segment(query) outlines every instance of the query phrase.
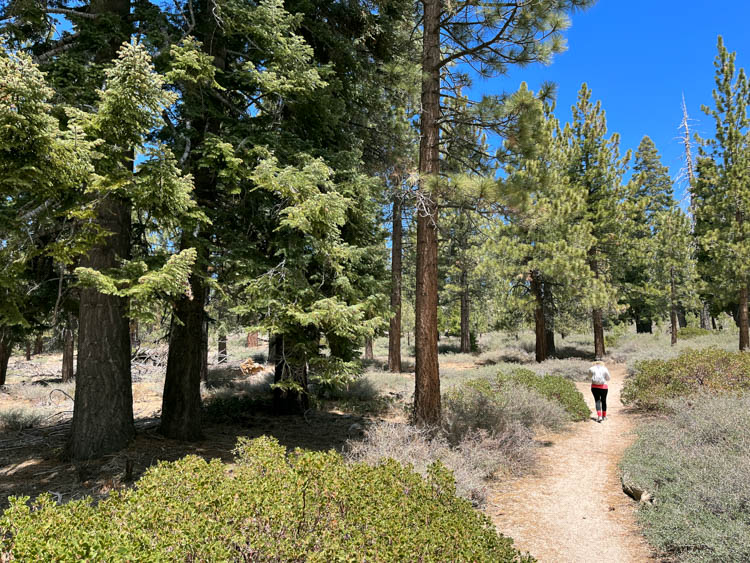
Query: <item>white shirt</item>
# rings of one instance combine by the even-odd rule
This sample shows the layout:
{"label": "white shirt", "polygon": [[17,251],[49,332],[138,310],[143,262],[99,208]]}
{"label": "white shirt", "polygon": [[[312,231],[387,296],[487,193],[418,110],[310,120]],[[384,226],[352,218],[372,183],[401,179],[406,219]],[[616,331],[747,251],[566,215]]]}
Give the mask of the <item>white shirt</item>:
{"label": "white shirt", "polygon": [[606,385],[610,378],[610,374],[606,366],[597,364],[589,368],[589,372],[591,373],[592,380],[592,384],[599,385]]}

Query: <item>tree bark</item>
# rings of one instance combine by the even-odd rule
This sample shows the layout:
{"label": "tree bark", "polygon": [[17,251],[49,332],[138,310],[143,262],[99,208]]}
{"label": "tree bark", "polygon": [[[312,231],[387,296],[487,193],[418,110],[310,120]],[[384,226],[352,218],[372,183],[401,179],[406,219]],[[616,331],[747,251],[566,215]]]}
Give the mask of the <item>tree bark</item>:
{"label": "tree bark", "polygon": [[208,372],[209,328],[209,321],[204,311],[204,320],[202,325],[200,347],[201,354],[200,361],[201,362],[200,369],[200,380],[206,382],[208,381]]}
{"label": "tree bark", "polygon": [[369,360],[374,360],[373,343],[373,339],[370,337],[366,337],[365,342],[364,359]]}
{"label": "tree bark", "polygon": [[[602,360],[606,354],[604,336],[602,313],[601,309],[596,308],[592,310],[592,322],[594,334],[595,360]],[[598,261],[596,257],[597,252],[597,248],[592,248],[589,252],[589,260],[590,266],[596,278],[599,278],[599,272]]]}
{"label": "tree bark", "polygon": [[556,353],[555,336],[555,331],[549,327],[545,315],[545,329],[546,351],[546,356],[549,360],[550,357],[555,357]]}
{"label": "tree bark", "polygon": [[130,337],[131,349],[136,349],[140,347],[139,326],[138,321],[134,319],[130,323]]}
{"label": "tree bark", "polygon": [[205,313],[204,309],[207,289],[201,278],[194,272],[190,280],[192,298],[183,295],[175,305],[170,335],[168,359],[163,396],[160,432],[166,437],[180,440],[191,441],[202,439],[200,410],[201,406],[200,386],[203,362],[202,347]]}
{"label": "tree bark", "polygon": [[603,359],[606,354],[604,336],[602,313],[601,309],[594,309],[592,313],[592,319],[594,334],[595,354],[595,358],[599,360]]}
{"label": "tree bark", "polygon": [[393,202],[392,237],[392,250],[391,293],[390,300],[392,316],[390,320],[389,335],[389,371],[396,373],[401,373],[401,328],[402,318],[401,314],[402,298],[402,201],[400,194],[395,194]]}
{"label": "tree bark", "polygon": [[304,358],[295,357],[292,351],[286,349],[288,338],[283,335],[275,335],[272,340],[273,344],[273,355],[275,363],[274,378],[274,383],[294,382],[299,385],[301,390],[274,388],[273,393],[273,399],[274,411],[278,414],[301,414],[309,409],[309,398],[307,390],[308,385],[307,376],[307,363]]}
{"label": "tree bark", "polygon": [[258,331],[248,332],[246,340],[246,348],[254,348],[259,346]]}
{"label": "tree bark", "polygon": [[27,339],[25,342],[25,359],[27,362],[31,360],[32,350],[32,346],[31,341]]}
{"label": "tree bark", "polygon": [[460,309],[460,330],[461,334],[460,343],[460,351],[463,353],[470,353],[472,350],[471,344],[470,321],[470,299],[468,281],[468,274],[465,270],[461,272],[460,280],[461,286]]}
{"label": "tree bark", "polygon": [[414,422],[422,426],[438,426],[441,416],[440,381],[439,377],[437,312],[438,298],[438,234],[437,229],[438,207],[438,191],[436,185],[429,185],[438,181],[439,169],[440,70],[440,30],[441,2],[437,0],[424,0],[421,103],[422,107],[420,129],[419,172],[420,176],[419,197],[417,212],[417,245],[415,323],[416,362],[415,377]]}
{"label": "tree bark", "polygon": [[700,328],[707,330],[712,330],[712,325],[711,321],[710,308],[708,303],[702,302],[701,306],[700,317]]}
{"label": "tree bark", "polygon": [[[103,294],[94,289],[83,288],[80,295],[78,362],[75,400],[70,440],[68,446],[72,459],[90,459],[123,449],[135,434],[130,366],[129,305],[128,300],[115,296]],[[97,223],[110,234],[103,242],[91,249],[87,257],[80,264],[102,272],[119,266],[122,260],[129,258],[131,209],[129,202],[111,195],[97,205]]]}
{"label": "tree bark", "polygon": [[0,386],[5,385],[7,376],[7,369],[13,346],[13,341],[8,331],[2,330],[0,328]]}
{"label": "tree bark", "polygon": [[68,382],[73,380],[75,375],[74,370],[74,333],[72,321],[69,317],[63,330],[63,353],[61,378],[63,382]]}
{"label": "tree bark", "polygon": [[674,271],[674,267],[672,267],[670,271],[670,307],[671,337],[671,345],[673,346],[677,343],[678,321],[676,295],[676,289]]}
{"label": "tree bark", "polygon": [[681,305],[678,304],[677,311],[677,316],[678,320],[679,328],[683,328],[687,327],[687,324],[685,308]]}
{"label": "tree bark", "polygon": [[[122,449],[135,435],[130,367],[129,304],[127,299],[100,293],[94,289],[82,289],[80,294],[76,394],[68,450],[72,459],[89,459]],[[91,249],[79,265],[102,271],[117,267],[130,256],[131,206],[129,201],[110,194],[96,205],[96,221],[109,235]],[[130,0],[92,0],[88,13],[112,16],[110,41],[101,47],[94,57],[97,63],[106,64],[114,58],[122,42],[130,37],[132,29],[130,18]],[[133,167],[132,158],[123,162],[124,166]]]}
{"label": "tree bark", "polygon": [[746,285],[741,288],[739,295],[739,310],[738,314],[739,328],[739,347],[740,351],[746,351],[750,345],[750,337],[748,323],[748,287]]}
{"label": "tree bark", "polygon": [[534,296],[536,302],[535,311],[535,338],[536,342],[535,351],[535,361],[541,363],[547,359],[546,332],[542,286],[541,281],[536,273],[532,271],[531,276],[531,291]]}
{"label": "tree bark", "polygon": [[43,334],[41,333],[37,333],[35,337],[34,348],[33,353],[34,355],[38,355],[43,353],[44,346],[43,345]]}
{"label": "tree bark", "polygon": [[226,364],[228,360],[227,345],[227,338],[226,334],[222,332],[218,337],[218,349],[217,364]]}

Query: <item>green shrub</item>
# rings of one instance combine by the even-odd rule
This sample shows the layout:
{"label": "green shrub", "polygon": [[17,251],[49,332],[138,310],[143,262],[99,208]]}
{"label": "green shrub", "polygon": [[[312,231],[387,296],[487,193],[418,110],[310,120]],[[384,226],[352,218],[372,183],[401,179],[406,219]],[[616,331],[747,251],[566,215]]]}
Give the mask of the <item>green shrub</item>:
{"label": "green shrub", "polygon": [[671,403],[675,414],[666,419],[648,422],[637,430],[638,438],[626,452],[621,463],[621,470],[630,482],[654,495],[654,503],[640,505],[638,516],[645,535],[651,544],[663,552],[665,559],[687,562],[750,561],[750,436],[746,430],[750,425],[750,397],[715,396],[700,394],[690,399]]}
{"label": "green shrub", "polygon": [[532,561],[514,550],[511,539],[499,535],[488,518],[474,510],[469,502],[456,498],[452,474],[439,463],[430,466],[428,479],[392,460],[373,467],[363,463],[346,464],[336,452],[306,452],[297,450],[290,455],[274,440],[266,437],[254,440],[240,439],[236,448],[237,464],[230,469],[218,460],[207,461],[193,455],[173,463],[162,462],[148,470],[133,489],[115,493],[95,506],[85,499],[57,506],[48,494],[41,496],[29,507],[27,498],[13,499],[0,520],[3,556],[22,561],[128,560],[151,561],[197,560],[220,561],[408,561]]}
{"label": "green shrub", "polygon": [[517,425],[530,429],[539,426],[558,431],[568,423],[569,418],[563,406],[524,386],[507,382],[503,386],[485,379],[476,379],[465,382],[444,394],[442,399],[443,413],[443,431],[451,444],[456,445],[473,432],[484,431],[492,435],[504,434]]}
{"label": "green shrub", "polygon": [[586,420],[591,416],[591,412],[582,395],[571,381],[561,376],[545,375],[538,375],[529,369],[518,368],[505,372],[501,372],[498,377],[498,381],[501,386],[512,384],[522,385],[536,392],[550,400],[555,401],[562,405],[569,415],[571,420],[576,421]]}
{"label": "green shrub", "polygon": [[647,360],[639,362],[635,365],[632,375],[626,380],[621,396],[624,404],[631,404],[644,409],[664,409],[670,399],[691,395],[698,391],[735,391],[750,388],[750,354],[738,352],[730,352],[714,348],[708,348],[701,350],[687,350],[676,358],[665,360]]}
{"label": "green shrub", "polygon": [[706,329],[695,327],[685,327],[678,330],[678,339],[689,339],[703,336],[707,336],[712,334],[712,332]]}

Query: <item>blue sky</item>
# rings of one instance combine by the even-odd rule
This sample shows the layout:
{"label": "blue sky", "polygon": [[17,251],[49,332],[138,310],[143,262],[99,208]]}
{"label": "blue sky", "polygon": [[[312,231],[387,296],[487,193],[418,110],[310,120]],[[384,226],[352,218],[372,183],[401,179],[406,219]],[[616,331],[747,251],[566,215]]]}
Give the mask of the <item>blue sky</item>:
{"label": "blue sky", "polygon": [[[683,92],[694,130],[704,136],[711,136],[713,123],[700,109],[701,104],[713,105],[712,95],[717,36],[722,35],[729,50],[737,52],[737,65],[750,71],[750,0],[729,0],[718,2],[707,0],[601,0],[587,11],[573,14],[571,28],[566,32],[568,51],[556,57],[550,66],[536,65],[512,70],[509,75],[476,83],[474,90],[489,93],[516,90],[523,80],[535,91],[545,79],[558,84],[556,116],[564,123],[571,118],[570,107],[575,103],[578,89],[583,82],[589,83],[594,99],[600,99],[607,116],[609,132],[620,132],[622,153],[629,148],[635,150],[644,134],[650,136],[655,143],[674,180],[683,168],[679,126],[682,118],[681,103]],[[677,196],[684,197],[684,183],[676,182]]]}

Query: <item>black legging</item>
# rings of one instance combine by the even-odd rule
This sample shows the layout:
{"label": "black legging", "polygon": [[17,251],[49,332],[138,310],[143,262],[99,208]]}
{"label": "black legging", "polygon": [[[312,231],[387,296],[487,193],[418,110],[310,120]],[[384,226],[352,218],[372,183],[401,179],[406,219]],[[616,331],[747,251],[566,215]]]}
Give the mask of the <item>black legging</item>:
{"label": "black legging", "polygon": [[608,389],[605,389],[592,387],[591,389],[595,400],[596,406],[596,410],[606,412],[607,408],[606,398],[607,398]]}

